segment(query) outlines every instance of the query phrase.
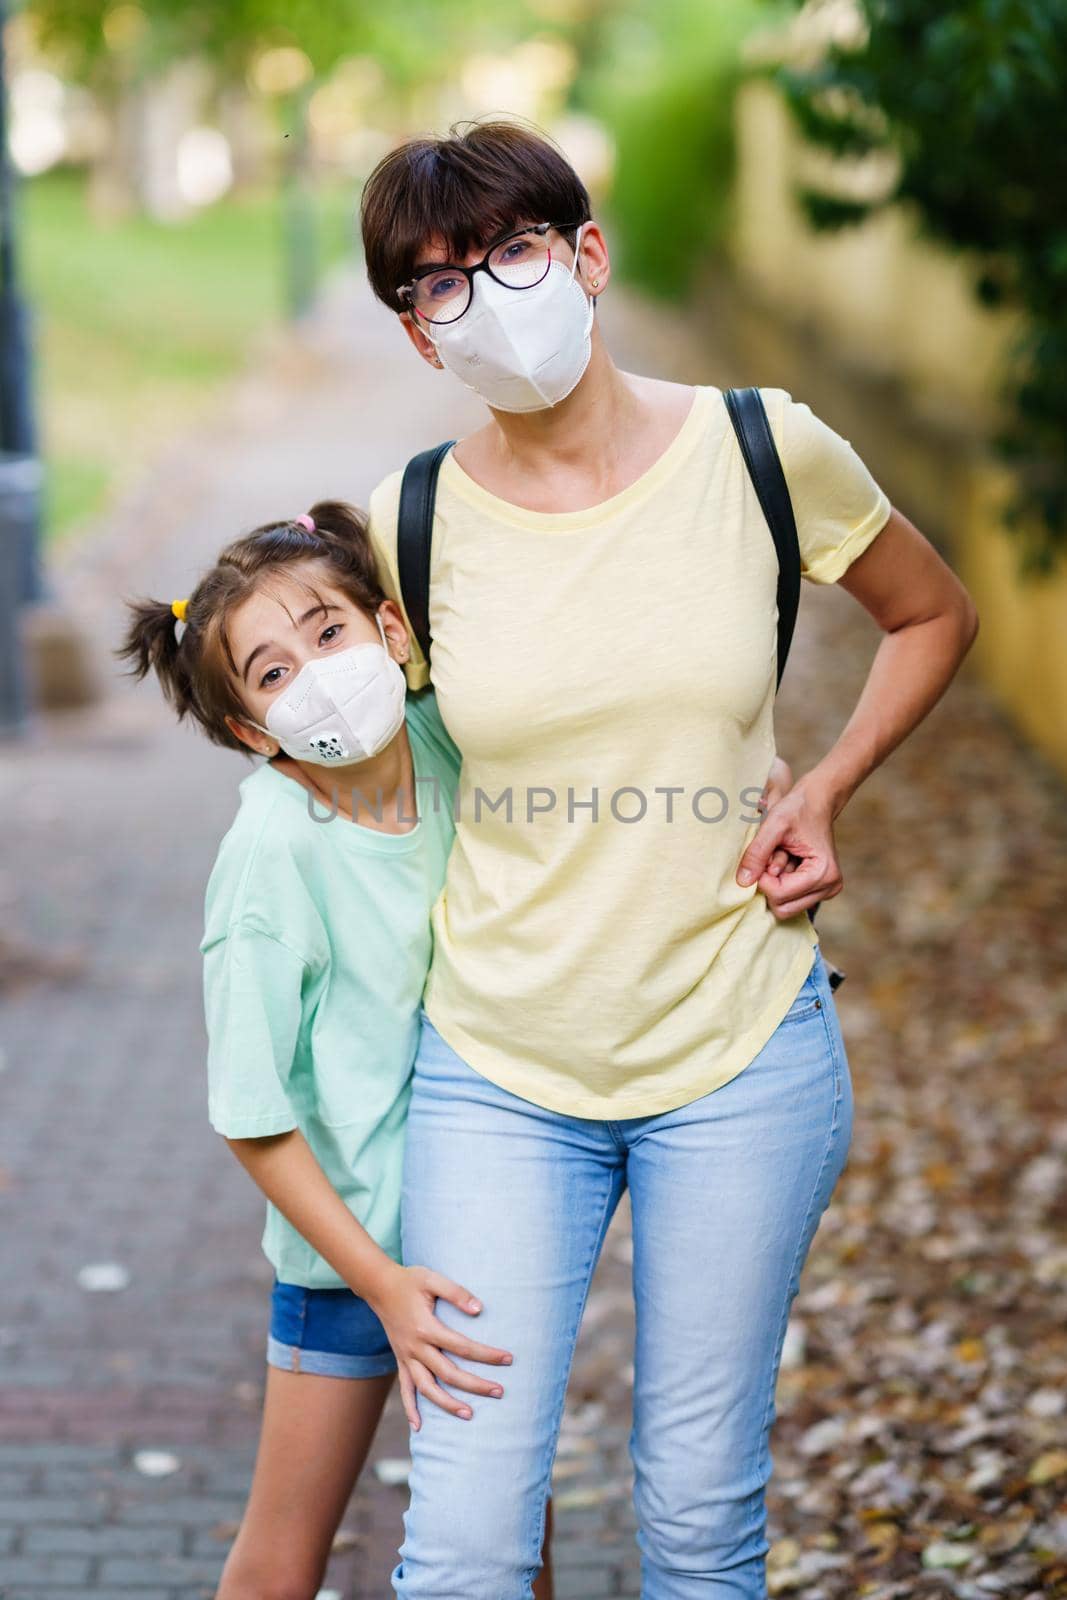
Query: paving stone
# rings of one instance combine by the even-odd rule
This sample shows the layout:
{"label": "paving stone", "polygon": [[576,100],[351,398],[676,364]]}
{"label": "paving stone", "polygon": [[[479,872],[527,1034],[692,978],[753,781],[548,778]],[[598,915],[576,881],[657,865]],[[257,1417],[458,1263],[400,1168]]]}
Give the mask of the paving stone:
{"label": "paving stone", "polygon": [[190,1591],[196,1586],[217,1584],[225,1557],[224,1551],[216,1561],[205,1558],[161,1557],[157,1560],[119,1557],[103,1560],[100,1565],[100,1583],[114,1587],[126,1585],[150,1586],[154,1583],[162,1583],[170,1587]]}
{"label": "paving stone", "polygon": [[26,1554],[67,1554],[91,1556],[104,1556],[112,1554],[155,1556],[181,1554],[185,1529],[181,1526],[161,1526],[129,1527],[108,1522],[84,1527],[71,1525],[29,1528],[24,1535],[21,1547]]}
{"label": "paving stone", "polygon": [[103,1505],[90,1498],[52,1497],[27,1495],[0,1501],[0,1524],[28,1524],[35,1523],[78,1526],[93,1524],[103,1519],[104,1513]]}
{"label": "paving stone", "polygon": [[214,1495],[169,1495],[163,1494],[149,1500],[122,1504],[119,1513],[123,1522],[129,1526],[161,1525],[172,1522],[190,1528],[212,1525],[219,1521],[238,1520],[244,1508],[245,1496],[238,1499],[227,1499]]}
{"label": "paving stone", "polygon": [[30,1556],[14,1556],[4,1560],[4,1583],[14,1585],[23,1584],[80,1586],[84,1589],[90,1573],[90,1563],[88,1559],[42,1555]]}
{"label": "paving stone", "polygon": [[10,1445],[0,1446],[0,1469],[19,1469],[25,1471],[36,1466],[69,1466],[88,1467],[115,1459],[116,1453],[112,1448],[69,1444],[61,1441],[47,1441],[14,1446]]}
{"label": "paving stone", "polygon": [[150,1588],[136,1587],[102,1588],[91,1579],[88,1586],[81,1584],[73,1587],[50,1584],[44,1587],[30,1586],[0,1590],[4,1600],[70,1600],[77,1594],[90,1594],[93,1600],[175,1600],[175,1591],[160,1587],[157,1583]]}

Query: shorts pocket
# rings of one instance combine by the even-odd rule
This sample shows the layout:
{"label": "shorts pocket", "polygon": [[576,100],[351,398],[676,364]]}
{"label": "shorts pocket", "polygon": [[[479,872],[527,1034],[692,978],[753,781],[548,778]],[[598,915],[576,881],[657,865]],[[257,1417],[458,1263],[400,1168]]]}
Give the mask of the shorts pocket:
{"label": "shorts pocket", "polygon": [[275,1281],[271,1295],[270,1336],[281,1345],[299,1347],[304,1344],[309,1290],[305,1286]]}

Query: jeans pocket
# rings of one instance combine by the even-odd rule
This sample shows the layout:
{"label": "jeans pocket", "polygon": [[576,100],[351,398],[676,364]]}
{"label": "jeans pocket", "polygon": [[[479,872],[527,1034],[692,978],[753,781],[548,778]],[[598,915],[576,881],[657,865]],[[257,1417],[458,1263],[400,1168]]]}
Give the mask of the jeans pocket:
{"label": "jeans pocket", "polygon": [[819,974],[820,952],[816,949],[814,953],[811,967],[800,989],[797,993],[789,1009],[782,1019],[782,1025],[800,1022],[822,1011],[823,1003]]}

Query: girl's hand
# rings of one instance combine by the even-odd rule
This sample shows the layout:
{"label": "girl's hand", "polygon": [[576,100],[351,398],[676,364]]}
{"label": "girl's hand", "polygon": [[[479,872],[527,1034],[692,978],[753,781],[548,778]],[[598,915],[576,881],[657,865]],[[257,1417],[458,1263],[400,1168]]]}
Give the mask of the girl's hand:
{"label": "girl's hand", "polygon": [[[776,756],[772,763],[769,774],[757,803],[757,810],[764,814],[791,789],[793,782],[792,770],[782,757]],[[773,877],[778,877],[789,863],[790,857],[789,852],[780,847],[775,849],[767,864],[766,872]]]}
{"label": "girl's hand", "polygon": [[447,1358],[445,1349],[472,1361],[509,1366],[513,1358],[509,1352],[474,1341],[442,1324],[435,1314],[436,1299],[445,1299],[468,1314],[477,1315],[482,1306],[470,1292],[429,1268],[392,1264],[374,1298],[367,1297],[383,1324],[398,1362],[400,1394],[410,1426],[416,1431],[421,1427],[416,1392],[464,1420],[472,1418],[471,1408],[442,1389],[435,1378],[472,1393],[497,1398],[504,1394],[501,1384],[474,1376]]}

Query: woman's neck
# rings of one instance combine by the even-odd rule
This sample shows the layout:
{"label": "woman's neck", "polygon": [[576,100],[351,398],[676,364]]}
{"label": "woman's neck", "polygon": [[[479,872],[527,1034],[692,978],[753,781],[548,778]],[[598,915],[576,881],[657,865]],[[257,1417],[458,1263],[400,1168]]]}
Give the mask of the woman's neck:
{"label": "woman's neck", "polygon": [[593,338],[592,351],[585,374],[570,395],[556,405],[525,413],[492,412],[492,422],[487,425],[493,436],[498,456],[513,466],[543,467],[547,457],[561,465],[581,463],[590,453],[599,454],[617,438],[620,427],[632,426],[644,407],[629,378],[615,364],[598,332]]}
{"label": "woman's neck", "polygon": [[504,499],[534,511],[581,510],[591,508],[627,488],[663,453],[682,424],[692,400],[691,388],[622,372],[614,363],[596,328],[587,372],[571,395],[555,406],[527,413],[492,412],[492,419],[481,429],[459,442],[454,452],[457,465],[484,488]]}

